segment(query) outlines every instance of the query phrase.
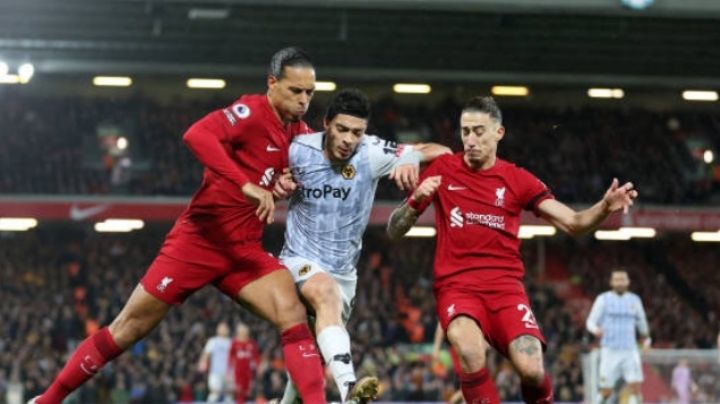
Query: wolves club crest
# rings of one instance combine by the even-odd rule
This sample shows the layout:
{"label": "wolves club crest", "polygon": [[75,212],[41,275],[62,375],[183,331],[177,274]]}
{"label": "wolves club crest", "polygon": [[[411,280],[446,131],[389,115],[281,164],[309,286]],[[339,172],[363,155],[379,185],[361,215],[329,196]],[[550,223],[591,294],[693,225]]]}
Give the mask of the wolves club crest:
{"label": "wolves club crest", "polygon": [[353,165],[348,163],[344,165],[341,169],[341,173],[344,179],[349,180],[353,179],[356,174],[356,170],[354,166]]}

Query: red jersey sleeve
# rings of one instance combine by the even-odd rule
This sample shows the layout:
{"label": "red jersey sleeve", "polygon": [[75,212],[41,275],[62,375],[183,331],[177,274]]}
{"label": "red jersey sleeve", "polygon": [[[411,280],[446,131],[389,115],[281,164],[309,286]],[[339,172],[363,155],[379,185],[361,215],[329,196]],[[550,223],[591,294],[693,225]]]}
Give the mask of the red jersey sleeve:
{"label": "red jersey sleeve", "polygon": [[[436,159],[427,167],[423,170],[418,181],[418,185],[422,183],[426,178],[433,176],[441,174],[441,164],[444,159],[441,157]],[[418,214],[421,214],[431,205],[435,198],[428,198],[420,203],[416,203],[411,200],[412,195],[414,191],[413,189],[408,195],[407,200],[408,204],[418,212]]]}
{"label": "red jersey sleeve", "polygon": [[237,345],[234,340],[231,345],[230,351],[228,357],[228,367],[230,368],[234,368],[235,363],[236,359],[237,349]]}
{"label": "red jersey sleeve", "polygon": [[183,137],[183,141],[204,166],[231,181],[241,187],[249,181],[248,177],[232,160],[227,149],[230,143],[237,140],[246,130],[249,123],[249,108],[241,103],[235,103],[230,107],[212,112],[191,126]]}
{"label": "red jersey sleeve", "polygon": [[520,188],[521,192],[522,203],[525,210],[536,212],[537,206],[543,201],[547,199],[554,199],[554,196],[548,187],[541,180],[525,169],[519,168],[517,171],[516,179]]}

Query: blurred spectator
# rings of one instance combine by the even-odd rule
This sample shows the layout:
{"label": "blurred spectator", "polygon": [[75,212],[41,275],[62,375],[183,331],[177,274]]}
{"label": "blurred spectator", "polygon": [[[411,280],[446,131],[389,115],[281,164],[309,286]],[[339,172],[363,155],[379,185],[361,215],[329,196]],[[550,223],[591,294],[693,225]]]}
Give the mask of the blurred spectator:
{"label": "blurred spectator", "polygon": [[[8,91],[0,95],[0,136],[4,145],[0,150],[0,193],[94,194],[123,193],[142,195],[190,195],[200,185],[201,167],[181,142],[181,136],[191,123],[205,114],[230,103],[233,99],[179,100],[166,104],[141,95],[123,99],[69,97],[59,98],[41,98],[26,96],[19,92]],[[702,162],[702,148],[718,150],[720,145],[720,119],[715,115],[698,112],[661,113],[635,109],[583,108],[567,110],[510,106],[503,106],[507,134],[500,147],[499,154],[525,167],[548,183],[560,200],[572,202],[588,202],[598,199],[614,176],[635,182],[644,201],[658,203],[705,203],[713,191],[712,166]],[[374,100],[374,113],[369,132],[403,142],[436,141],[458,148],[459,138],[457,126],[460,103],[449,98],[434,105],[400,105],[393,97]],[[88,145],[97,144],[98,130],[108,127],[126,127],[127,137],[113,134],[116,144],[107,147],[115,151],[124,137],[122,156],[110,153],[103,157],[88,152]],[[322,100],[317,98],[306,119],[316,130],[321,128]],[[379,188],[379,199],[402,196],[389,182],[383,182]]]}
{"label": "blurred spectator", "polygon": [[[104,324],[117,313],[149,264],[167,227],[153,225],[131,235],[86,234],[78,225],[65,225],[16,234],[0,233],[0,318],[0,397],[7,402],[24,402],[48,385],[69,352],[84,337],[87,323]],[[439,366],[432,363],[432,342],[436,324],[430,283],[434,239],[406,239],[389,244],[382,229],[370,228],[365,239],[365,251],[359,263],[359,278],[355,309],[348,326],[353,345],[354,359],[359,375],[377,374],[386,390],[383,399],[439,401],[448,398],[456,388],[451,363],[443,352]],[[70,399],[75,403],[108,402],[196,402],[205,399],[208,388],[205,376],[196,369],[196,360],[218,322],[247,323],[259,347],[258,378],[247,399],[281,397],[286,378],[277,331],[236,306],[216,290],[204,290],[170,313],[156,330],[101,372]],[[714,338],[716,329],[701,320],[644,259],[643,251],[631,246],[604,244],[602,248],[559,239],[547,252],[557,255],[556,246],[573,253],[568,260],[570,272],[590,295],[606,288],[607,269],[620,262],[632,269],[633,287],[645,300],[654,338],[664,346],[696,347],[696,339],[706,334]],[[574,310],[556,295],[552,287],[535,281],[534,245],[529,243],[523,249],[529,271],[527,290],[548,341],[547,368],[552,374],[558,401],[583,401],[583,381],[579,358],[584,349],[582,324],[574,320]],[[506,361],[492,351],[487,361],[504,401],[520,401],[519,381]],[[282,242],[281,227],[270,227],[265,241],[272,252],[278,250]],[[714,380],[697,380],[700,386],[714,386]],[[80,301],[76,293],[77,287],[87,291]]]}

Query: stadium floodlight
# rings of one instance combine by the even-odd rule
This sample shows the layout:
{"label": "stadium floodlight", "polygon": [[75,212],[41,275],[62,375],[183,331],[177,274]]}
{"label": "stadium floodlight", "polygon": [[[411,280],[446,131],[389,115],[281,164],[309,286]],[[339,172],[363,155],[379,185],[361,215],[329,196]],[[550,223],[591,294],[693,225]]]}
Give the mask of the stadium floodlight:
{"label": "stadium floodlight", "polygon": [[705,232],[699,231],[691,233],[691,239],[696,242],[720,242],[720,231],[716,232]]}
{"label": "stadium floodlight", "polygon": [[405,235],[405,237],[434,237],[437,232],[435,227],[429,226],[413,226]]}
{"label": "stadium floodlight", "polygon": [[522,239],[531,239],[537,236],[552,236],[556,234],[557,230],[554,226],[540,225],[520,225],[518,237]]}
{"label": "stadium floodlight", "polygon": [[198,20],[202,19],[209,20],[220,20],[228,18],[230,13],[230,10],[226,8],[222,9],[218,8],[191,8],[188,12],[188,19],[193,20]]}
{"label": "stadium floodlight", "polygon": [[636,10],[642,10],[646,9],[651,6],[652,6],[655,0],[621,0],[621,3],[625,6],[631,9]]}
{"label": "stadium floodlight", "polygon": [[706,164],[712,164],[714,161],[714,154],[712,150],[705,150],[705,152],[703,154],[703,159]]}
{"label": "stadium floodlight", "polygon": [[625,94],[623,89],[619,88],[591,88],[586,92],[590,98],[598,98],[617,99],[623,99]]}
{"label": "stadium floodlight", "polygon": [[597,230],[594,235],[597,240],[618,240],[623,241],[628,240],[632,238],[630,234],[623,232],[619,231],[601,230]]}
{"label": "stadium floodlight", "polygon": [[226,81],[222,79],[210,78],[189,78],[186,83],[187,87],[193,89],[223,89],[226,85]]}
{"label": "stadium floodlight", "polygon": [[398,83],[393,86],[393,92],[401,94],[428,94],[433,90],[429,84],[415,83]]}
{"label": "stadium floodlight", "polygon": [[327,81],[316,81],[315,85],[315,89],[316,91],[325,92],[329,92],[334,91],[337,87],[335,82]]}
{"label": "stadium floodlight", "polygon": [[22,218],[4,217],[0,217],[0,231],[26,231],[37,226],[38,222],[35,218]]}
{"label": "stadium floodlight", "polygon": [[9,67],[7,63],[1,60],[0,61],[0,77],[7,75],[9,72]]}
{"label": "stadium floodlight", "polygon": [[29,82],[32,78],[34,74],[35,70],[33,63],[24,63],[18,67],[18,72],[17,74],[21,83],[25,84]]}
{"label": "stadium floodlight", "polygon": [[516,86],[500,85],[496,85],[491,88],[491,93],[496,96],[514,96],[523,97],[529,95],[529,88],[525,86]]}
{"label": "stadium floodlight", "polygon": [[116,145],[117,149],[122,150],[128,149],[127,148],[129,144],[128,139],[125,137],[119,137],[116,142]]}
{"label": "stadium floodlight", "polygon": [[717,91],[703,90],[687,90],[682,93],[683,100],[692,101],[700,101],[711,102],[716,101],[720,98]]}
{"label": "stadium floodlight", "polygon": [[102,222],[97,222],[94,227],[97,232],[128,232],[141,229],[144,227],[144,222],[139,219],[107,219]]}
{"label": "stadium floodlight", "polygon": [[12,74],[8,74],[4,75],[0,75],[0,84],[17,84],[21,83],[20,78],[18,75]]}
{"label": "stadium floodlight", "polygon": [[122,87],[128,87],[132,85],[132,78],[125,76],[95,76],[93,79],[93,85],[97,86]]}
{"label": "stadium floodlight", "polygon": [[646,227],[621,227],[619,230],[620,233],[628,234],[631,238],[654,238],[657,233],[654,228]]}

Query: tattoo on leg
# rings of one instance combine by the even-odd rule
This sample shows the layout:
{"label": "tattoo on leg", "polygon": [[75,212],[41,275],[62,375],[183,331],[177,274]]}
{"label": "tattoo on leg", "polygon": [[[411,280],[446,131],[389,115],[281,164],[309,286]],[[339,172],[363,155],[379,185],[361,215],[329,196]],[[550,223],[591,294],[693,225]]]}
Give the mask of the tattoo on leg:
{"label": "tattoo on leg", "polygon": [[511,348],[515,350],[520,353],[530,356],[538,355],[541,351],[541,346],[539,341],[537,338],[530,336],[527,335],[516,338],[511,344]]}

